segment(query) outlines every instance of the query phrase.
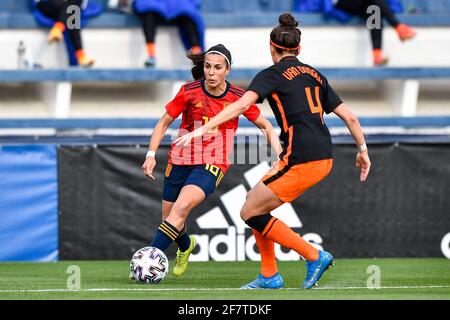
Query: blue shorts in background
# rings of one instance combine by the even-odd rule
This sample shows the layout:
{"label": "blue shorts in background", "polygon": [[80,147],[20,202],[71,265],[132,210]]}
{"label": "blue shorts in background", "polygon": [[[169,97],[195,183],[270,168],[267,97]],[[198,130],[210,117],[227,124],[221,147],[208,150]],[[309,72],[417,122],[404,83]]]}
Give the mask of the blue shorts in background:
{"label": "blue shorts in background", "polygon": [[220,182],[224,175],[222,171],[219,167],[210,164],[192,165],[174,165],[168,164],[165,174],[162,200],[170,202],[175,202],[182,188],[186,185],[195,185],[202,189],[206,197],[213,192]]}

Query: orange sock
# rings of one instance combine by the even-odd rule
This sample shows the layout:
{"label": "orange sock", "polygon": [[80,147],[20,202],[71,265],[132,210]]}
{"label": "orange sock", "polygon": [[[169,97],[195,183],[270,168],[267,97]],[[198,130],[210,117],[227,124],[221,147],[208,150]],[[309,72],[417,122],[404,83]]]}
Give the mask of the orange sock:
{"label": "orange sock", "polygon": [[401,23],[395,28],[400,39],[403,41],[409,40],[415,37],[416,36],[416,32],[409,26],[405,24]]}
{"label": "orange sock", "polygon": [[383,55],[383,53],[381,49],[373,49],[373,54],[374,58],[381,58]]}
{"label": "orange sock", "polygon": [[289,227],[284,223],[278,219],[274,217],[272,217],[269,222],[264,229],[262,235],[271,240],[272,240],[285,247],[292,249],[309,261],[316,261],[319,256],[318,250],[314,247],[308,242],[303,239],[300,235],[296,233]]}
{"label": "orange sock", "polygon": [[202,50],[200,46],[193,46],[190,50],[191,53],[194,54],[198,54],[202,53]]}
{"label": "orange sock", "polygon": [[77,61],[78,60],[82,59],[85,55],[85,53],[83,49],[80,49],[75,52],[75,56],[77,57]]}
{"label": "orange sock", "polygon": [[55,22],[52,28],[52,29],[56,29],[60,31],[60,32],[64,32],[65,28],[65,27],[64,23],[60,22]]}
{"label": "orange sock", "polygon": [[265,238],[262,234],[257,231],[253,229],[253,234],[255,237],[257,246],[260,252],[261,258],[261,272],[262,276],[266,277],[270,277],[274,275],[278,272],[275,256],[274,246],[274,242],[272,240]]}
{"label": "orange sock", "polygon": [[155,44],[151,42],[149,42],[149,44],[148,42],[146,46],[147,50],[147,53],[149,57],[155,57]]}
{"label": "orange sock", "polygon": [[378,66],[385,65],[387,64],[389,60],[388,58],[384,56],[383,51],[380,49],[374,49],[373,52],[373,57],[374,65]]}

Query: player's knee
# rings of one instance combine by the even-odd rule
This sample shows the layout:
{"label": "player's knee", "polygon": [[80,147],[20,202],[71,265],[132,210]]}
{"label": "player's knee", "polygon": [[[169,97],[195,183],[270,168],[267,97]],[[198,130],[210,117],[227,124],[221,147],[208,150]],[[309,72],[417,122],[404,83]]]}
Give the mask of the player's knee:
{"label": "player's knee", "polygon": [[172,214],[173,214],[180,218],[184,218],[185,219],[188,215],[191,209],[191,205],[189,201],[181,201],[177,203],[176,207],[174,207],[171,213]]}
{"label": "player's knee", "polygon": [[251,216],[251,215],[248,209],[244,206],[241,210],[240,212],[240,216],[243,221],[244,221],[248,220]]}
{"label": "player's knee", "polygon": [[250,198],[251,199],[252,196],[254,191],[252,190],[254,189],[252,189],[248,191],[246,195],[246,200],[247,202]]}

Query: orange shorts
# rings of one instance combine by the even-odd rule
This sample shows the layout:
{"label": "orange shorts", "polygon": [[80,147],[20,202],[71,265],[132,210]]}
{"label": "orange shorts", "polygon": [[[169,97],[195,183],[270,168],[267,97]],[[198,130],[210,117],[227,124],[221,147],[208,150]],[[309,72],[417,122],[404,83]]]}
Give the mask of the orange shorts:
{"label": "orange shorts", "polygon": [[308,189],[327,177],[331,170],[333,162],[333,159],[324,159],[315,161],[287,166],[283,160],[276,162],[270,171],[260,180],[266,185],[284,202],[290,202],[294,200],[302,194]]}

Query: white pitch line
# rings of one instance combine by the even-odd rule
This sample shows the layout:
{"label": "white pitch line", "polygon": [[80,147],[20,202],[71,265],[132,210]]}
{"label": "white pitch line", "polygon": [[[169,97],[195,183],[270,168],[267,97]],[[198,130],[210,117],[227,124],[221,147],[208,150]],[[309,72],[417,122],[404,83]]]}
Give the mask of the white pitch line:
{"label": "white pitch line", "polygon": [[446,288],[450,288],[450,285],[432,285],[428,286],[383,286],[370,288],[368,287],[317,287],[312,289],[317,290],[345,290],[362,289],[366,289],[370,290],[377,289],[419,289]]}
{"label": "white pitch line", "polygon": [[[34,293],[57,292],[97,292],[120,291],[251,291],[251,290],[236,288],[90,288],[88,289],[30,289],[0,290],[0,293]],[[368,290],[379,289],[435,289],[450,288],[450,285],[432,285],[428,286],[383,286],[378,288],[356,287],[321,287],[313,288],[313,290],[345,290],[364,289]],[[302,290],[299,288],[284,288],[279,290],[281,291],[286,290]],[[266,290],[257,290],[260,292]]]}

